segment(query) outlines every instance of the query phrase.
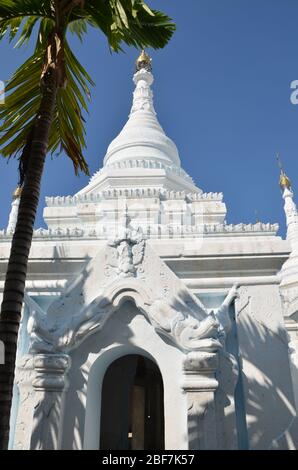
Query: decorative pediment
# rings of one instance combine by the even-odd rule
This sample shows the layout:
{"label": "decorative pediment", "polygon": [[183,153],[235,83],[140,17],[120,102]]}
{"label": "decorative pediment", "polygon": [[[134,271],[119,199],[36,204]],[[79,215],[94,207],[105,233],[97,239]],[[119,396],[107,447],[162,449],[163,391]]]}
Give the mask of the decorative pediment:
{"label": "decorative pediment", "polygon": [[77,347],[85,338],[102,328],[113,313],[127,300],[132,300],[159,334],[166,337],[179,348],[185,351],[195,350],[212,351],[217,350],[221,345],[220,338],[224,324],[221,320],[228,305],[236,295],[236,288],[231,292],[222,308],[216,312],[208,313],[200,302],[187,288],[184,284],[168,267],[144,238],[139,231],[124,228],[122,232],[103,248],[94,259],[90,260],[77,279],[70,283],[59,299],[53,302],[45,313],[28,295],[25,300],[31,312],[28,324],[31,346],[31,352],[66,352]]}

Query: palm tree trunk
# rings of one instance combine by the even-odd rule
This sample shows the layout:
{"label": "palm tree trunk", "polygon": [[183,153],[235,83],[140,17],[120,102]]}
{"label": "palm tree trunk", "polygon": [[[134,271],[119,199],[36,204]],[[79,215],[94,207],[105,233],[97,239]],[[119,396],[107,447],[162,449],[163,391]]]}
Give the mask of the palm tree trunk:
{"label": "palm tree trunk", "polygon": [[58,87],[55,67],[49,69],[43,78],[42,91],[42,97],[39,112],[34,127],[30,144],[30,153],[20,202],[17,222],[12,241],[5,282],[0,320],[0,338],[3,342],[5,347],[5,364],[0,366],[0,449],[4,450],[8,448],[10,412],[12,397],[17,346],[18,332],[20,323],[27,271],[29,254],[31,246],[34,226],[39,199],[41,181],[47,150],[51,125],[53,119]]}

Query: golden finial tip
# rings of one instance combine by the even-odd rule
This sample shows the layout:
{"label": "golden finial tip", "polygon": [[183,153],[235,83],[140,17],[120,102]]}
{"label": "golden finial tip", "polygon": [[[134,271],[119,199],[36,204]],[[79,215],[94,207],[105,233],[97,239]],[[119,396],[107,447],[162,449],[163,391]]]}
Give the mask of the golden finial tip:
{"label": "golden finial tip", "polygon": [[22,188],[19,186],[18,185],[13,193],[13,198],[20,198],[22,193]]}
{"label": "golden finial tip", "polygon": [[136,67],[137,71],[138,71],[144,68],[145,69],[148,71],[151,71],[152,69],[152,60],[145,50],[143,49],[141,52],[141,53],[136,61]]}
{"label": "golden finial tip", "polygon": [[291,181],[290,180],[283,169],[283,167],[281,159],[279,154],[278,152],[276,156],[280,171],[280,178],[279,182],[280,186],[283,190],[287,188],[287,189],[291,189],[292,187]]}
{"label": "golden finial tip", "polygon": [[283,170],[281,170],[280,179],[279,184],[280,182],[280,187],[283,189],[291,189],[292,185],[290,180],[286,174]]}

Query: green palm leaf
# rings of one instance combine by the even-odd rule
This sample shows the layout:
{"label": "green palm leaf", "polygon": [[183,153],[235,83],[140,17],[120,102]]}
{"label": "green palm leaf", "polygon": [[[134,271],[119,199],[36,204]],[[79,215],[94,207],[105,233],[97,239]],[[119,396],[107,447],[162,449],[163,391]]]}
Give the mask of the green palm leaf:
{"label": "green palm leaf", "polygon": [[88,167],[83,154],[86,144],[85,139],[84,114],[87,110],[87,101],[90,95],[89,87],[93,82],[70,48],[66,39],[68,31],[82,40],[89,26],[99,29],[104,33],[111,49],[118,52],[124,44],[141,48],[146,47],[161,48],[168,42],[175,28],[170,18],[162,13],[149,8],[143,0],[0,0],[0,40],[6,37],[18,47],[28,43],[36,34],[34,50],[30,57],[18,69],[7,83],[6,90],[5,103],[0,105],[0,152],[6,159],[16,155],[20,160],[20,183],[23,187],[18,210],[18,217],[11,247],[0,317],[0,340],[4,338],[10,352],[0,379],[0,449],[6,449],[8,444],[9,421],[15,365],[18,327],[20,322],[29,255],[35,219],[40,193],[40,185],[47,152],[64,153],[71,159],[76,173],[82,171],[88,174]]}
{"label": "green palm leaf", "polygon": [[[67,87],[59,89],[58,94],[54,121],[52,125],[48,149],[51,153],[64,151],[74,164],[75,171],[81,170],[88,173],[87,164],[83,156],[83,150],[86,146],[83,112],[88,110],[87,101],[90,97],[89,85],[93,85],[91,78],[76,58],[66,42],[65,47],[65,56],[67,80]],[[0,151],[4,157],[18,156],[26,142],[26,138],[31,129],[40,105],[40,79],[43,62],[43,55],[36,52],[15,73],[6,88],[7,96],[4,104],[0,106],[0,118],[3,122],[0,128]]]}

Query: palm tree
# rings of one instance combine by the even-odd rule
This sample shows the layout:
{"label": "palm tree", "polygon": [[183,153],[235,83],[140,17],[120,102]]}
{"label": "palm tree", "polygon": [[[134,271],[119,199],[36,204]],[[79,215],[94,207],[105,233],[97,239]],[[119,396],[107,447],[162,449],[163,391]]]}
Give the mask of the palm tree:
{"label": "palm tree", "polygon": [[63,152],[72,160],[75,172],[83,171],[88,175],[88,167],[83,155],[85,144],[85,133],[82,112],[87,110],[87,99],[89,95],[89,86],[94,83],[72,52],[67,39],[67,32],[77,35],[81,40],[89,27],[99,28],[105,35],[111,50],[118,52],[122,50],[120,45],[125,44],[141,48],[150,46],[156,49],[164,47],[174,32],[175,26],[170,18],[161,12],[151,9],[141,0],[0,0],[0,40],[7,35],[10,41],[17,40],[17,46],[23,46],[36,34],[36,42],[33,54],[18,69],[7,84],[5,104],[0,106],[0,118],[2,122],[0,129],[0,152],[5,157],[15,156],[19,159],[20,186],[22,190],[16,227],[12,241],[4,289],[0,321],[0,338],[5,344],[5,365],[0,365],[0,449],[7,449],[8,444],[10,411],[11,406],[18,333],[22,307],[29,255],[40,191],[41,179],[47,152]]}

